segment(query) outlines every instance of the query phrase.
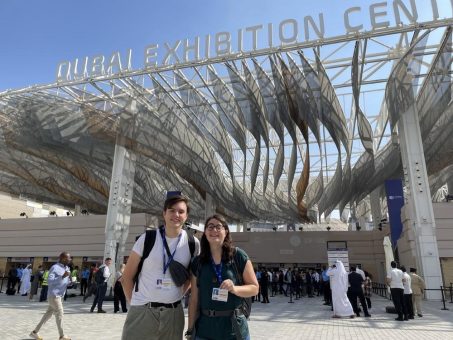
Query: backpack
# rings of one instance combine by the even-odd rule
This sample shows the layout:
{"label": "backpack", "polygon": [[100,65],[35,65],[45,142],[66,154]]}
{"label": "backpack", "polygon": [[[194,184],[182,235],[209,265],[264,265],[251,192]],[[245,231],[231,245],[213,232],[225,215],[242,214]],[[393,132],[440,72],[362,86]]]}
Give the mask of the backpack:
{"label": "backpack", "polygon": [[[139,280],[139,274],[140,274],[145,260],[149,255],[155,243],[157,234],[157,229],[146,230],[142,257],[141,257],[137,270],[133,280],[135,287],[135,291],[138,292]],[[188,239],[188,244],[191,256],[193,258],[195,251],[195,240],[192,234],[187,233]],[[160,230],[164,227],[160,225],[159,230]]]}
{"label": "backpack", "polygon": [[104,271],[105,266],[101,266],[97,271],[94,276],[94,280],[96,284],[103,284],[105,282]]}

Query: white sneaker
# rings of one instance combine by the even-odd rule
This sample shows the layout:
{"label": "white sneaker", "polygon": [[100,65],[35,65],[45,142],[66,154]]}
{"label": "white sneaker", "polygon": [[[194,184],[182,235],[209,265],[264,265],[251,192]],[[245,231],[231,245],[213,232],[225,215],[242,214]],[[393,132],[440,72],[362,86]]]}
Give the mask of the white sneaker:
{"label": "white sneaker", "polygon": [[41,340],[43,340],[43,338],[37,333],[33,331],[28,335],[34,339]]}

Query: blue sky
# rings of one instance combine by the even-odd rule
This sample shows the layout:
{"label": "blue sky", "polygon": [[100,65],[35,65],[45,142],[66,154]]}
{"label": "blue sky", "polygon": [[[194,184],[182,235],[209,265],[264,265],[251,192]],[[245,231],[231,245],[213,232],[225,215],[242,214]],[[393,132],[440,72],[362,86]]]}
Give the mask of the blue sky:
{"label": "blue sky", "polygon": [[[301,22],[306,14],[316,18],[320,12],[324,13],[326,24],[326,36],[344,34],[343,14],[346,9],[355,6],[363,6],[360,16],[353,17],[356,23],[363,23],[366,30],[370,28],[368,6],[381,1],[347,0],[319,0],[315,1],[297,0],[264,0],[184,1],[168,0],[164,2],[137,0],[120,1],[116,0],[42,0],[38,1],[22,0],[1,0],[0,5],[0,26],[1,36],[0,63],[0,90],[25,87],[29,85],[55,82],[57,65],[62,61],[102,54],[107,57],[117,50],[124,54],[129,47],[133,49],[133,68],[143,67],[143,51],[147,45],[157,43],[161,45],[165,42],[172,43],[177,40],[225,31],[235,33],[237,29],[270,22],[277,26],[284,19],[293,18]],[[430,19],[430,0],[416,0],[420,21]],[[451,17],[451,6],[449,0],[437,0],[440,8],[441,17]],[[393,2],[388,0],[389,12]],[[393,14],[389,13],[389,20],[393,21]]]}

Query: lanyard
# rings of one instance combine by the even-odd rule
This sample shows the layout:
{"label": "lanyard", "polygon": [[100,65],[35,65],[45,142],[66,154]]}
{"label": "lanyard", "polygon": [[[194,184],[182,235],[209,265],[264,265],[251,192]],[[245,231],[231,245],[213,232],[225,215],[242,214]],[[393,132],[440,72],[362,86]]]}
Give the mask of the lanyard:
{"label": "lanyard", "polygon": [[223,265],[221,261],[219,265],[216,265],[212,257],[211,256],[211,260],[212,266],[216,275],[218,283],[221,284],[222,282],[222,271]]}
{"label": "lanyard", "polygon": [[172,254],[170,254],[170,250],[169,252],[168,250],[169,256],[167,263],[165,259],[165,254],[167,249],[169,250],[168,244],[165,237],[165,228],[162,228],[160,232],[162,238],[163,246],[163,274],[165,275],[166,272],[169,266],[173,259],[179,244],[180,240],[181,240],[182,232],[180,233],[178,237],[178,241],[174,250]]}

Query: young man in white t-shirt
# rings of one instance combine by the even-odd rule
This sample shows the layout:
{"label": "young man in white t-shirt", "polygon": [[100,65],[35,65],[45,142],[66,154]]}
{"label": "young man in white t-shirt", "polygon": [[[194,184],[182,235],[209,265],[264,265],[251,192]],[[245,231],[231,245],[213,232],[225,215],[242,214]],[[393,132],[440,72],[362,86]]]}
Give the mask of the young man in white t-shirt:
{"label": "young man in white t-shirt", "polygon": [[[181,340],[183,336],[184,324],[184,315],[181,300],[190,285],[190,278],[181,287],[177,287],[170,274],[168,267],[170,261],[163,243],[167,243],[174,260],[188,268],[191,260],[191,255],[188,242],[189,238],[183,227],[190,209],[187,198],[178,195],[169,198],[165,201],[163,213],[165,237],[157,230],[154,246],[144,262],[139,278],[138,290],[134,290],[134,277],[137,272],[144,248],[145,233],[136,241],[130,254],[123,276],[123,287],[126,298],[131,304],[123,329],[122,340],[149,339],[170,339]],[[195,238],[195,257],[199,252],[199,241]]]}
{"label": "young man in white t-shirt", "polygon": [[409,274],[407,272],[405,266],[401,266],[401,271],[403,272],[403,276],[404,282],[403,280],[404,292],[404,317],[410,319],[414,319],[414,313],[412,299],[412,295],[413,293],[411,287],[411,278]]}
{"label": "young man in white t-shirt", "polygon": [[403,272],[399,269],[398,269],[395,261],[392,261],[391,264],[392,269],[387,275],[387,283],[390,287],[392,299],[398,316],[395,320],[400,321],[407,321],[407,318],[403,318],[404,310],[404,288],[403,283],[404,279],[403,276]]}

